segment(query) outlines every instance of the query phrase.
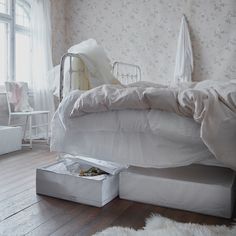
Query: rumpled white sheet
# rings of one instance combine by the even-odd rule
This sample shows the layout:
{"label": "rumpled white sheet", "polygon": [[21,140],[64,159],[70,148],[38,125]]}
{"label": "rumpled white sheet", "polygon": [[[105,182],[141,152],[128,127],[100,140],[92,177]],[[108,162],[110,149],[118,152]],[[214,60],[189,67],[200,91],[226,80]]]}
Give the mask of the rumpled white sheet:
{"label": "rumpled white sheet", "polygon": [[[51,150],[61,153],[67,153],[73,155],[80,155],[117,163],[145,167],[165,168],[188,165],[194,163],[201,163],[213,165],[223,165],[219,162],[216,162],[214,157],[202,141],[200,137],[200,125],[189,118],[172,113],[158,110],[125,110],[94,113],[80,117],[70,118],[70,113],[76,101],[84,92],[78,91],[73,91],[63,100],[55,114],[52,124]],[[143,87],[148,86],[160,87],[159,85],[151,83],[141,82],[139,85]],[[137,86],[137,84],[133,84],[130,86]]]}
{"label": "rumpled white sheet", "polygon": [[197,122],[201,124],[200,136],[205,144],[218,160],[236,171],[236,86],[235,79],[231,81],[205,81],[186,85],[187,88],[175,87],[177,88],[158,88],[138,86],[136,87],[129,87],[105,85],[86,92],[78,98],[71,113],[72,117],[85,115],[91,113],[119,110],[133,109],[138,110],[142,110],[157,109],[175,113],[182,116],[191,117]]}

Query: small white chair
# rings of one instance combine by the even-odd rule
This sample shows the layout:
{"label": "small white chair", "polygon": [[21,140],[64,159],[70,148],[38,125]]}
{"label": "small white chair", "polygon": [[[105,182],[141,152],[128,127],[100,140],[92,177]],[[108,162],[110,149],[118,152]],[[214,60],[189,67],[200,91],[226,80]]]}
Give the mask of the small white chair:
{"label": "small white chair", "polygon": [[[28,124],[29,132],[29,144],[24,144],[21,146],[30,146],[28,147],[32,148],[32,129],[36,129],[39,127],[46,127],[46,138],[48,144],[49,136],[49,111],[30,111],[30,108],[29,111],[13,111],[15,110],[14,105],[11,101],[10,96],[12,93],[11,89],[13,84],[17,84],[24,87],[27,91],[26,92],[26,96],[24,93],[25,98],[27,101],[28,103],[28,84],[24,82],[5,82],[6,95],[8,108],[9,113],[8,126],[10,126],[12,117],[26,117],[26,121],[24,127],[24,133],[23,137],[25,140],[27,126]],[[47,121],[45,124],[41,124],[33,126],[32,123],[32,116],[36,116],[34,115],[46,115],[47,117]],[[13,125],[16,126],[16,125],[17,124]]]}

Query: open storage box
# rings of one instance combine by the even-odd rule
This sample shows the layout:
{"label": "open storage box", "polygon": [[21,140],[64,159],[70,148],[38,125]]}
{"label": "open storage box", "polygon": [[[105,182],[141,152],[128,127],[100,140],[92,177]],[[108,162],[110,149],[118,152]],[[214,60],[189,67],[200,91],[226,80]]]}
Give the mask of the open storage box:
{"label": "open storage box", "polygon": [[[80,203],[94,206],[101,207],[108,203],[118,195],[119,180],[118,173],[120,171],[114,172],[112,176],[112,174],[105,174],[99,175],[92,177],[88,177],[80,176],[67,169],[65,161],[61,160],[51,165],[41,168],[38,168],[36,172],[36,191],[37,193],[62,199],[68,200]],[[81,164],[80,160],[76,162]],[[92,164],[91,167],[95,167]],[[83,160],[82,164],[84,164]]]}

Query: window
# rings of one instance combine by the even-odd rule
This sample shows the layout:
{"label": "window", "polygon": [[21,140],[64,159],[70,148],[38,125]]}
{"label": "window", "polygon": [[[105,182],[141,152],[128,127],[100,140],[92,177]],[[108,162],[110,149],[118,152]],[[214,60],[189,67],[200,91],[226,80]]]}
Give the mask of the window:
{"label": "window", "polygon": [[10,10],[9,0],[0,0],[0,12],[2,13],[9,14]]}
{"label": "window", "polygon": [[4,84],[4,82],[8,80],[23,81],[30,83],[31,65],[31,43],[30,20],[30,7],[29,0],[0,0],[0,84]]}

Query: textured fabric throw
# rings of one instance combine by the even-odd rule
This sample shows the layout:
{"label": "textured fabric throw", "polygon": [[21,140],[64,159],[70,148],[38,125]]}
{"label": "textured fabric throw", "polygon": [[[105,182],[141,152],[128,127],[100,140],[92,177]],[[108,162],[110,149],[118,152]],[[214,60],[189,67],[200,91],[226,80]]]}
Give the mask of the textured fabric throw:
{"label": "textured fabric throw", "polygon": [[116,227],[112,227],[105,230],[99,233],[97,233],[93,236],[191,236],[189,235],[196,236],[236,236],[236,228],[235,226],[231,228],[224,226],[209,226],[196,224],[186,223],[179,223],[175,221],[166,218],[158,215],[157,215],[150,218],[146,220],[146,225],[143,229],[139,230],[135,230],[130,228]]}
{"label": "textured fabric throw", "polygon": [[13,107],[13,111],[16,112],[28,112],[33,111],[33,109],[30,105],[29,103],[28,92],[28,87],[27,83],[23,82],[5,82],[6,88],[8,95],[9,102]]}

